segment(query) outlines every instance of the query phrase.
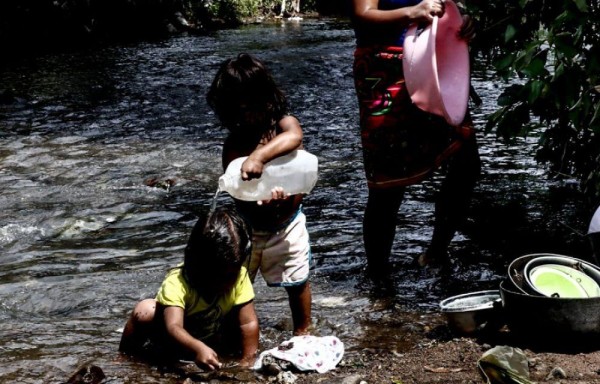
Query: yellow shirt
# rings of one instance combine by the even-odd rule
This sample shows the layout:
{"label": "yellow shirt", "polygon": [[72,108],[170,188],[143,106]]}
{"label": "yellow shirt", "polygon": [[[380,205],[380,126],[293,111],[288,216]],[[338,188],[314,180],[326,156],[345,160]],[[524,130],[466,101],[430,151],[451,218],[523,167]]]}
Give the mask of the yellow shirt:
{"label": "yellow shirt", "polygon": [[183,308],[185,312],[184,326],[188,332],[198,339],[205,339],[216,334],[225,315],[235,306],[247,303],[254,299],[254,292],[246,268],[242,266],[236,282],[232,290],[216,298],[210,302],[205,301],[187,282],[184,278],[182,268],[178,267],[170,270],[163,281],[156,297],[157,302],[165,306],[175,306]]}

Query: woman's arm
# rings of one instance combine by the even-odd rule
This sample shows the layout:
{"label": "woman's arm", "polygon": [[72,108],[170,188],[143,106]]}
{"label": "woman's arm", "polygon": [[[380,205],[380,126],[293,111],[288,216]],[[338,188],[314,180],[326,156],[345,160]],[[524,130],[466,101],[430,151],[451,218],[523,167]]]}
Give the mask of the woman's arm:
{"label": "woman's arm", "polygon": [[355,22],[370,24],[402,24],[407,25],[414,22],[432,22],[434,16],[441,16],[443,12],[443,0],[423,0],[415,6],[402,7],[397,9],[389,10],[382,10],[378,9],[379,0],[353,0],[353,6],[352,11]]}
{"label": "woman's arm", "polygon": [[259,339],[259,325],[253,301],[252,301],[239,307],[238,312],[238,317],[240,326],[241,336],[242,357],[240,362],[242,366],[249,367],[253,364],[257,354]]}
{"label": "woman's arm", "polygon": [[222,364],[219,362],[217,353],[211,348],[199,340],[190,335],[183,327],[184,321],[184,308],[173,306],[167,306],[164,311],[164,319],[167,332],[176,342],[186,349],[193,352],[195,356],[195,362],[201,366],[213,370],[220,368]]}

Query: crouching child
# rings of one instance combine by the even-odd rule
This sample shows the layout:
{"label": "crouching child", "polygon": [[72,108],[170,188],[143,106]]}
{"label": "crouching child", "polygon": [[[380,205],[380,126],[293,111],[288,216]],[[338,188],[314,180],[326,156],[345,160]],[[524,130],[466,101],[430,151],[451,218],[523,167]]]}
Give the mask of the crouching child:
{"label": "crouching child", "polygon": [[202,369],[218,370],[223,364],[219,352],[226,351],[237,354],[243,367],[252,367],[258,349],[259,327],[253,301],[254,293],[247,270],[246,265],[251,249],[251,236],[249,227],[234,210],[218,209],[196,222],[184,252],[184,262],[168,272],[155,298],[143,300],[136,305],[124,328],[119,348],[121,352],[132,354],[142,353],[148,345],[159,346],[163,356],[178,360],[194,360]]}

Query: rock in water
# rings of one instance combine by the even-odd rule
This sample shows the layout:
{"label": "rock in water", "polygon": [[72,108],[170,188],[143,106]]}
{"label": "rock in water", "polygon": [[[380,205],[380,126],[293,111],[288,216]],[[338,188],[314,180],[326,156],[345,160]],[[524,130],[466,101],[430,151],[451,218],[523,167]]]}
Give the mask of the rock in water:
{"label": "rock in water", "polygon": [[66,384],[99,384],[104,380],[105,376],[103,370],[99,367],[91,364],[87,364],[79,368],[69,379]]}

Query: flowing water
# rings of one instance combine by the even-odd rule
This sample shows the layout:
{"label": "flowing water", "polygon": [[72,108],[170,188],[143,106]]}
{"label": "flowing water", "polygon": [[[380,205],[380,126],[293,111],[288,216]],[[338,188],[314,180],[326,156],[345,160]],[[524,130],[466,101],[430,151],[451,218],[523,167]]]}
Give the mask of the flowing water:
{"label": "flowing water", "polygon": [[[289,98],[291,109],[303,125],[306,149],[319,157],[319,182],[304,202],[313,251],[313,314],[319,334],[337,334],[350,354],[366,347],[401,349],[409,345],[403,331],[436,313],[439,301],[449,295],[497,287],[510,260],[525,252],[556,252],[585,258],[589,252],[584,238],[587,217],[573,182],[551,182],[533,159],[537,138],[520,139],[509,145],[483,133],[484,117],[496,108],[495,102],[504,85],[482,64],[474,65],[473,84],[485,103],[472,109],[478,127],[484,169],[469,219],[452,244],[455,273],[443,283],[435,272],[414,267],[411,260],[423,251],[430,237],[437,176],[409,190],[398,219],[398,231],[393,252],[392,289],[383,294],[365,278],[361,222],[366,195],[357,119],[358,114],[351,72],[354,39],[347,23],[335,20],[308,20],[246,27],[205,36],[187,36],[81,52],[53,54],[1,63],[0,81],[0,250],[0,382],[61,383],[80,364],[91,362],[103,368],[110,383],[145,382],[177,382],[177,378],[117,355],[120,329],[137,301],[154,295],[167,269],[181,261],[185,243],[198,214],[210,209],[221,172],[220,152],[225,133],[218,125],[203,96],[220,62],[241,52],[253,53],[265,60]],[[263,347],[290,337],[287,300],[284,290],[267,288],[260,279],[255,284]],[[230,204],[227,194],[221,193],[215,204]]]}

